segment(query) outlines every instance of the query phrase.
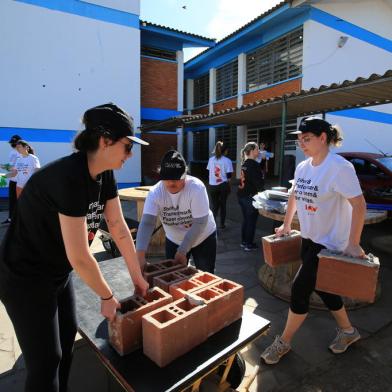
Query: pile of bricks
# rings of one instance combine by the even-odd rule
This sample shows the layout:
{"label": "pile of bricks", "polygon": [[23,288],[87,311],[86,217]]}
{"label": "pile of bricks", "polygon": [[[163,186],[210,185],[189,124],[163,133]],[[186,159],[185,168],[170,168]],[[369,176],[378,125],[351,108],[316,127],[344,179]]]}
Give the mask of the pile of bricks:
{"label": "pile of bricks", "polygon": [[145,277],[153,287],[144,298],[136,295],[120,301],[121,308],[117,313],[115,320],[109,323],[109,340],[112,346],[120,355],[124,355],[143,346],[144,354],[162,368],[204,341],[210,336],[242,317],[244,294],[243,286],[210,273],[200,271],[192,267],[185,267],[176,263],[172,260],[164,260],[159,263],[147,265],[144,271]]}

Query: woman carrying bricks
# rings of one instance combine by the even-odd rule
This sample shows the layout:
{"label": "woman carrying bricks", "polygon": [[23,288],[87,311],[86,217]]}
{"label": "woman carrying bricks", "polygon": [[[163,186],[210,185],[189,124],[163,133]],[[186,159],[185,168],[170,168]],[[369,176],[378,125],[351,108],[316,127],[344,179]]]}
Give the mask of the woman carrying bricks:
{"label": "woman carrying bricks", "polygon": [[226,209],[226,202],[231,190],[230,181],[233,171],[233,165],[231,161],[227,156],[228,152],[228,146],[221,141],[218,141],[215,146],[212,157],[209,158],[207,169],[209,172],[209,188],[212,204],[212,209],[215,220],[217,219],[218,212],[220,211],[220,228],[225,229]]}
{"label": "woman carrying bricks", "polygon": [[240,181],[238,188],[237,194],[243,217],[241,232],[241,242],[240,246],[246,251],[251,251],[257,248],[257,246],[254,241],[257,219],[259,214],[257,209],[253,207],[253,196],[264,189],[264,177],[259,164],[256,160],[259,153],[259,149],[257,143],[253,142],[248,142],[241,151],[242,164],[241,169]]}
{"label": "woman carrying bricks", "polygon": [[[360,239],[366,211],[366,204],[353,166],[342,157],[331,152],[329,146],[339,146],[342,138],[338,128],[321,119],[314,117],[303,118],[299,127],[297,143],[308,158],[296,167],[294,190],[289,198],[288,206],[283,225],[276,229],[276,235],[280,236],[291,233],[291,222],[296,211],[300,222],[302,241],[301,257],[302,264],[293,282],[291,293],[291,301],[285,328],[281,336],[276,336],[275,341],[262,353],[261,358],[268,364],[276,364],[284,354],[290,351],[292,338],[307,317],[310,296],[315,289],[318,265],[318,253],[325,248],[343,252],[352,257],[366,257],[360,245]],[[328,348],[335,354],[344,353],[350,345],[360,339],[359,331],[352,326],[340,296],[316,291],[337,322],[337,335]]]}
{"label": "woman carrying bricks", "polygon": [[85,128],[73,141],[76,152],[47,165],[32,175],[19,198],[15,214],[1,247],[0,260],[0,297],[13,324],[24,358],[27,373],[25,391],[48,392],[66,391],[76,330],[75,300],[70,273],[73,269],[81,278],[101,299],[101,312],[104,317],[113,319],[119,304],[100,271],[97,261],[90,252],[89,248],[104,213],[110,231],[126,263],[136,290],[144,295],[149,285],[142,276],[131,235],[123,217],[112,170],[121,168],[130,157],[133,143],[148,144],[133,135],[133,120],[122,110],[113,104],[106,104],[87,110],[84,114],[83,121]]}
{"label": "woman carrying bricks", "polygon": [[149,191],[145,203],[142,217],[137,234],[136,247],[140,265],[145,266],[145,254],[155,226],[157,217],[159,217],[166,235],[166,258],[178,260],[186,266],[191,254],[195,265],[200,270],[213,273],[215,268],[216,250],[216,226],[214,218],[209,206],[207,191],[202,181],[192,176],[187,175],[187,169],[185,160],[179,152],[172,150],[166,153],[162,159],[160,167],[160,181]]}

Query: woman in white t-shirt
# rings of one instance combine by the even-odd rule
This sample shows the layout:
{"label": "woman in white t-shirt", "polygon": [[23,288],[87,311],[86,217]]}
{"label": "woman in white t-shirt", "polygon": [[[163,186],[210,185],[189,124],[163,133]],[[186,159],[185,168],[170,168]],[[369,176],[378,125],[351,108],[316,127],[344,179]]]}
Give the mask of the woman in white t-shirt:
{"label": "woman in white t-shirt", "polygon": [[147,196],[137,234],[136,248],[140,264],[143,268],[145,261],[145,253],[148,247],[156,222],[157,217],[159,217],[166,235],[166,258],[176,260],[186,265],[191,254],[197,269],[213,273],[215,268],[216,250],[216,226],[214,218],[209,206],[207,191],[202,181],[186,173],[186,162],[179,152],[172,150],[165,154],[161,161],[160,172],[161,181],[151,188]]}
{"label": "woman in white t-shirt", "polygon": [[301,256],[302,264],[293,282],[289,313],[285,328],[281,336],[276,336],[275,341],[262,353],[261,358],[268,364],[275,364],[289,351],[292,338],[307,317],[309,306],[309,298],[313,291],[317,293],[331,312],[338,325],[338,334],[328,348],[335,354],[344,353],[350,345],[360,339],[359,331],[352,326],[340,296],[315,290],[318,265],[318,253],[325,248],[342,252],[353,257],[365,257],[360,241],[366,210],[366,205],[353,165],[342,157],[330,152],[329,146],[339,146],[342,139],[339,129],[326,121],[315,117],[302,118],[298,133],[298,144],[308,158],[296,167],[294,190],[289,199],[287,211],[283,225],[276,229],[276,234],[280,236],[290,233],[293,216],[297,212],[301,228],[302,244]]}
{"label": "woman in white t-shirt", "polygon": [[15,164],[15,170],[14,174],[16,174],[15,178],[16,184],[16,192],[17,198],[19,198],[23,189],[27,182],[34,172],[40,168],[40,163],[38,158],[34,154],[34,150],[27,142],[23,140],[19,140],[16,144],[16,149],[20,155]]}
{"label": "woman in white t-shirt", "polygon": [[220,228],[225,229],[226,207],[227,198],[230,193],[230,182],[233,171],[233,165],[231,160],[227,157],[228,151],[228,146],[221,141],[218,141],[215,146],[212,157],[208,160],[207,170],[209,170],[209,188],[212,205],[212,210],[215,220],[220,209]]}

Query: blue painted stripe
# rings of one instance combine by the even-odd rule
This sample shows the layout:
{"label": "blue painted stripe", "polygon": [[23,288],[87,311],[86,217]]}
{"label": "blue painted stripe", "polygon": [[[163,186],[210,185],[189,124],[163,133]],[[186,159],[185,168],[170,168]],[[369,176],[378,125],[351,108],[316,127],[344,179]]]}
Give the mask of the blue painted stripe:
{"label": "blue painted stripe", "polygon": [[8,187],[3,187],[1,188],[0,189],[0,198],[8,198]]}
{"label": "blue painted stripe", "polygon": [[151,134],[159,134],[168,135],[172,135],[176,136],[178,134],[175,132],[165,131],[153,130],[151,131],[149,131],[144,134],[148,134],[146,135]]}
{"label": "blue painted stripe", "polygon": [[12,135],[16,134],[20,136],[24,139],[30,142],[45,142],[66,143],[70,143],[74,138],[77,132],[78,131],[72,130],[55,130],[43,129],[21,128],[16,128],[0,127],[0,141],[6,141],[8,142]]}
{"label": "blue painted stripe", "polygon": [[349,110],[344,110],[333,112],[328,113],[328,114],[345,117],[375,122],[386,124],[392,124],[392,114],[380,112],[372,110],[364,109],[351,109]]}
{"label": "blue painted stripe", "polygon": [[334,29],[344,33],[387,51],[392,53],[392,41],[379,35],[344,20],[334,15],[328,13],[319,9],[311,7],[310,15],[310,19],[311,19]]}
{"label": "blue painted stripe", "polygon": [[16,1],[53,10],[71,14],[115,24],[139,29],[139,16],[134,14],[97,5],[88,3],[81,2],[78,0],[16,0]]}
{"label": "blue painted stripe", "polygon": [[183,114],[182,113],[182,112],[174,110],[163,109],[157,108],[146,108],[142,107],[141,110],[141,117],[142,119],[153,120],[163,120]]}

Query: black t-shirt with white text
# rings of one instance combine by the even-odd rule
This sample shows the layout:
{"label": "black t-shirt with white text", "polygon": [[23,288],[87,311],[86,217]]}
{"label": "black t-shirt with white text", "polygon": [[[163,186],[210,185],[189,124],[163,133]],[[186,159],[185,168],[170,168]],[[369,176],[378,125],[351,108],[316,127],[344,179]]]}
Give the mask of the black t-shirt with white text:
{"label": "black t-shirt with white text", "polygon": [[117,189],[115,179],[112,171],[105,171],[98,176],[97,180],[93,180],[89,173],[86,154],[78,152],[69,156],[59,159],[43,167],[30,178],[17,202],[16,212],[2,246],[2,253],[0,262],[14,275],[24,277],[45,276],[60,279],[65,278],[72,269],[67,257],[62,236],[58,214],[74,217],[86,217],[90,245],[99,226],[107,200],[117,197]]}

